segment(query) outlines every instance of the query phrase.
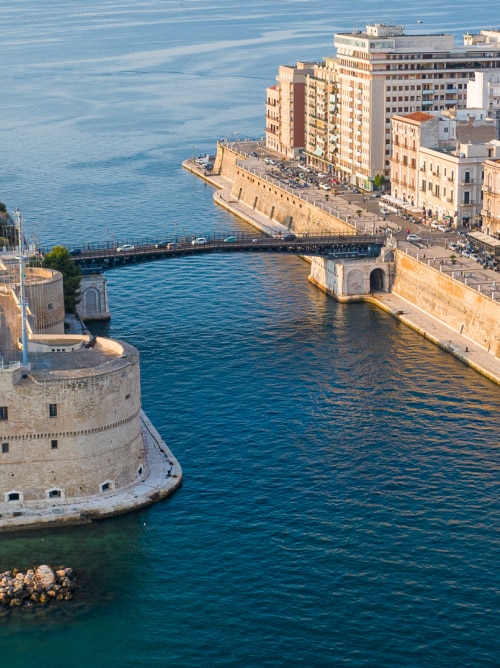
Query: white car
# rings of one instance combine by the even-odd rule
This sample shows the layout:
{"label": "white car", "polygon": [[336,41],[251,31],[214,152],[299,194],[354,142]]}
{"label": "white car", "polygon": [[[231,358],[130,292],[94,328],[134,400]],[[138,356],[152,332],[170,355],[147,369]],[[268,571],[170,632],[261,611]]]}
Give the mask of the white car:
{"label": "white car", "polygon": [[408,234],[407,236],[407,240],[410,241],[414,242],[415,241],[421,241],[421,237],[416,234]]}
{"label": "white car", "polygon": [[331,188],[328,184],[324,183],[323,183],[321,185],[320,183],[320,188],[326,191],[330,191],[331,189]]}
{"label": "white car", "polygon": [[193,239],[191,243],[193,245],[203,245],[207,243],[207,239],[205,238],[200,237],[200,238]]}
{"label": "white car", "polygon": [[116,248],[116,251],[119,252],[124,252],[131,251],[135,250],[135,247],[133,245],[129,244],[125,244],[121,246]]}

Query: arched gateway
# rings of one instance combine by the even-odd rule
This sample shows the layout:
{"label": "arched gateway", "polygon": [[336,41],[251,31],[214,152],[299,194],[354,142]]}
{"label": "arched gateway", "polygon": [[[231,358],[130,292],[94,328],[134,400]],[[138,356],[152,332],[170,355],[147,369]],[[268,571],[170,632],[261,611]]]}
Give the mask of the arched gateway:
{"label": "arched gateway", "polygon": [[385,271],[381,268],[375,268],[370,274],[370,292],[385,292]]}

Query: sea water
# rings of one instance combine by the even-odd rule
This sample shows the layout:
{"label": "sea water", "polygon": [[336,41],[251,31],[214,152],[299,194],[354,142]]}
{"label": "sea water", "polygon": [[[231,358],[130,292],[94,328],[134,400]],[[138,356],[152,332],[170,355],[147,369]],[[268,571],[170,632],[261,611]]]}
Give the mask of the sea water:
{"label": "sea water", "polygon": [[[136,345],[141,354],[143,407],[184,467],[184,486],[171,498],[142,511],[89,526],[1,536],[0,570],[42,563],[71,565],[82,584],[72,602],[44,610],[16,610],[0,618],[1,668],[265,666],[497,666],[499,661],[499,388],[372,306],[338,304],[307,282],[308,266],[298,258],[226,254],[180,258],[125,267],[106,272],[113,321],[103,332]],[[265,88],[273,84],[278,65],[333,55],[333,32],[362,28],[370,21],[404,24],[408,31],[465,33],[497,24],[495,3],[479,2],[471,19],[469,9],[429,1],[406,3],[283,1],[201,3],[197,0],[3,2],[0,197],[11,209],[21,207],[26,230],[44,243],[128,242],[145,235],[244,231],[245,225],[212,203],[213,189],[180,167],[185,157],[213,152],[216,139],[263,136]]]}

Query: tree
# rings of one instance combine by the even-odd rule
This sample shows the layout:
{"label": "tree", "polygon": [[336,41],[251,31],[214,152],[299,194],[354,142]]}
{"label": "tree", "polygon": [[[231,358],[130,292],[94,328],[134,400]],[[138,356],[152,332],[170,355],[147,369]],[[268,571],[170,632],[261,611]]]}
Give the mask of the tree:
{"label": "tree", "polygon": [[375,187],[379,190],[383,189],[383,188],[385,181],[385,177],[381,174],[377,174],[374,178],[374,183]]}
{"label": "tree", "polygon": [[67,248],[63,246],[55,246],[50,252],[45,255],[43,262],[43,267],[54,269],[61,272],[63,279],[64,303],[66,312],[72,313],[76,313],[76,307],[80,300],[81,268],[74,263]]}

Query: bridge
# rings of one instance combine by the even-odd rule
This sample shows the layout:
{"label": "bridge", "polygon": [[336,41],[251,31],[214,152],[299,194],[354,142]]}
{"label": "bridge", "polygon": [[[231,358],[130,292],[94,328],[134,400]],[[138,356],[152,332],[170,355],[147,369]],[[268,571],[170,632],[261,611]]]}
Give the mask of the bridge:
{"label": "bridge", "polygon": [[175,237],[154,241],[149,240],[115,246],[100,246],[96,244],[72,248],[70,252],[75,263],[79,264],[83,271],[108,269],[125,264],[189,255],[190,256],[211,253],[237,252],[256,253],[275,253],[322,257],[332,259],[378,257],[386,239],[384,235],[370,235],[300,236],[289,233],[275,237],[259,236],[233,232],[226,235],[205,235],[185,237]]}

